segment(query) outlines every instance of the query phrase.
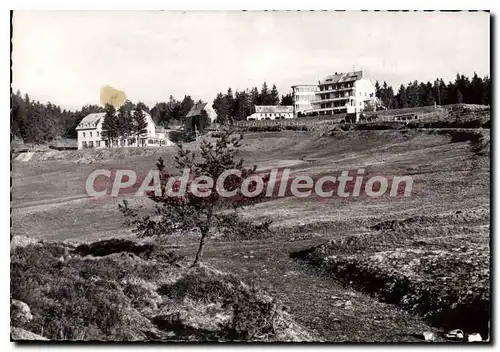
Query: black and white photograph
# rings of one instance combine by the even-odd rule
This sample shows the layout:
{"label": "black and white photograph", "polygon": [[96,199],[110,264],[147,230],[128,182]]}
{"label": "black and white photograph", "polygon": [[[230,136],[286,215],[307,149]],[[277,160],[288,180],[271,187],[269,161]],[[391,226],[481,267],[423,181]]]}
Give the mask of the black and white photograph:
{"label": "black and white photograph", "polygon": [[11,10],[10,15],[10,339],[17,344],[64,342],[220,343],[293,343],[484,344],[492,342],[492,228],[491,71],[494,14],[485,9],[474,11],[426,11],[244,10],[235,11],[157,10]]}

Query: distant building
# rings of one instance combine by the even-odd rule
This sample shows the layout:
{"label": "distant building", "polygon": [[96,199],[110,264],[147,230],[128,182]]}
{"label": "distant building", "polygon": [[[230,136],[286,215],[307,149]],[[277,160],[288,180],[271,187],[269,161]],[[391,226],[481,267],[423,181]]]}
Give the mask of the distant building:
{"label": "distant building", "polygon": [[[109,141],[102,136],[102,126],[105,114],[106,113],[94,113],[85,116],[76,128],[77,134],[77,141],[78,149],[93,148],[105,148],[109,147]],[[169,146],[174,144],[169,140],[167,131],[162,127],[156,126],[153,120],[149,114],[144,112],[147,123],[146,133],[139,136],[129,136],[125,139],[120,138],[116,138],[111,141],[111,146],[114,147],[136,147],[137,145],[141,147],[150,146]]]}
{"label": "distant building", "polygon": [[358,113],[364,110],[365,104],[370,102],[375,99],[375,86],[369,79],[363,78],[363,71],[354,71],[356,72],[341,73],[328,76],[322,81],[319,81],[318,85],[319,89],[316,95],[318,99],[314,101],[315,107],[314,111],[323,114],[342,113],[340,112],[353,113]]}
{"label": "distant building", "polygon": [[[373,103],[376,99],[375,94],[375,86],[369,79],[363,78],[363,71],[355,71],[346,73],[337,73],[328,76],[323,80],[318,82],[318,86],[297,85],[292,87],[293,91],[294,107],[297,115],[299,111],[306,114],[314,113],[322,115],[327,115],[339,113],[347,113],[356,115],[356,122],[359,118],[359,113],[363,111],[366,106]],[[313,89],[315,98],[311,98]]]}
{"label": "distant building", "polygon": [[285,119],[289,119],[294,117],[293,110],[293,106],[259,106],[255,105],[255,113],[247,117],[247,120],[266,120]]}
{"label": "distant building", "polygon": [[293,85],[292,88],[293,105],[294,113],[294,117],[297,117],[299,113],[304,114],[313,111],[313,106],[312,102],[317,100],[316,93],[319,89],[317,85]]}
{"label": "distant building", "polygon": [[186,116],[186,118],[191,118],[195,116],[201,115],[201,111],[205,111],[208,117],[212,123],[216,120],[217,116],[216,112],[215,111],[208,103],[202,102],[197,102],[191,109]]}

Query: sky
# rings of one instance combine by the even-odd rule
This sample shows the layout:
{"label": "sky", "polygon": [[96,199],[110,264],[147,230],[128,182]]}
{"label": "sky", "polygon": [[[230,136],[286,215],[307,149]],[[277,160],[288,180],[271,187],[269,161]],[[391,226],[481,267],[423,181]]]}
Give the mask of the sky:
{"label": "sky", "polygon": [[414,80],[431,81],[440,76],[446,81],[454,80],[457,71],[471,77],[475,71],[481,76],[490,75],[490,14],[483,12],[345,12],[323,11],[224,12],[99,11],[16,11],[13,18],[12,87],[42,102],[50,101],[67,109],[78,109],[87,104],[99,104],[100,88],[106,84],[123,91],[132,102],[142,101],[149,105],[168,100],[170,94],[180,100],[185,94],[211,103],[218,92],[226,92],[229,87],[240,90],[256,86],[260,88],[265,80],[270,87],[275,83],[281,95],[289,92],[294,84],[313,84],[330,74],[362,69],[364,77],[386,82],[395,88]]}

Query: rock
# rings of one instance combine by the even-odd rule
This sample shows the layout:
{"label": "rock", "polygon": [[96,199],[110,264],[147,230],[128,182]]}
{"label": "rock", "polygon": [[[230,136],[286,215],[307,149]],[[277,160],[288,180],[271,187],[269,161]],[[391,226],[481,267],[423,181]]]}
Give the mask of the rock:
{"label": "rock", "polygon": [[31,311],[28,305],[24,302],[15,299],[11,299],[11,324],[18,325],[24,324],[30,322],[33,318]]}
{"label": "rock", "polygon": [[11,340],[16,341],[38,340],[44,341],[48,341],[48,339],[44,337],[23,329],[15,327],[11,327]]}
{"label": "rock", "polygon": [[425,341],[434,341],[436,339],[436,335],[432,332],[426,331],[427,332],[423,332],[422,336]]}
{"label": "rock", "polygon": [[463,340],[464,338],[464,334],[462,330],[458,329],[454,329],[454,330],[449,331],[445,336],[450,339],[459,340]]}
{"label": "rock", "polygon": [[480,334],[478,333],[472,333],[474,334],[469,334],[467,338],[468,342],[481,342],[482,340],[482,338]]}

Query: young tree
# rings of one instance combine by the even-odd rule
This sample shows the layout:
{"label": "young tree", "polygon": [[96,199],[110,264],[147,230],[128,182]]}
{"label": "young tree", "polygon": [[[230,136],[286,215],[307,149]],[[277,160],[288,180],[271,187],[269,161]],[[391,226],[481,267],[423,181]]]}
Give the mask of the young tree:
{"label": "young tree", "polygon": [[[162,158],[158,161],[157,165],[161,187],[156,190],[156,194],[150,193],[148,197],[157,203],[155,215],[155,220],[148,216],[139,217],[137,209],[131,209],[125,200],[119,208],[126,218],[128,224],[135,227],[135,231],[139,237],[151,236],[156,237],[161,237],[176,233],[188,233],[196,230],[200,235],[198,246],[194,261],[193,266],[199,263],[207,237],[216,229],[235,228],[245,223],[239,215],[238,211],[242,206],[254,204],[262,197],[247,198],[242,195],[241,188],[243,180],[249,176],[255,174],[256,167],[250,169],[243,167],[243,160],[236,160],[237,149],[241,140],[242,136],[236,137],[231,136],[230,131],[225,131],[213,142],[204,139],[200,146],[200,154],[197,159],[194,153],[183,149],[181,145],[175,158],[175,166],[178,171],[190,170],[192,176],[187,183],[184,191],[175,196],[168,192],[179,191],[179,184],[168,182],[172,176],[166,172],[166,167]],[[225,179],[224,188],[227,192],[235,191],[231,197],[224,197],[218,190],[217,181],[224,172],[230,170],[236,171]],[[193,178],[204,177],[205,181],[198,190],[193,191]],[[230,214],[219,212],[224,209],[229,210]],[[250,192],[256,189],[250,187]],[[174,186],[169,188],[169,184]]]}
{"label": "young tree", "polygon": [[136,137],[136,145],[138,148],[139,144],[139,140],[140,136],[147,133],[147,126],[148,126],[147,122],[146,117],[142,109],[144,107],[138,103],[136,108],[133,113],[132,120],[133,121],[132,125],[133,131]]}
{"label": "young tree", "polygon": [[111,104],[105,104],[105,113],[103,122],[102,127],[102,135],[104,139],[108,141],[108,147],[112,147],[113,140],[118,137],[117,120],[116,115],[116,111],[115,107]]}

